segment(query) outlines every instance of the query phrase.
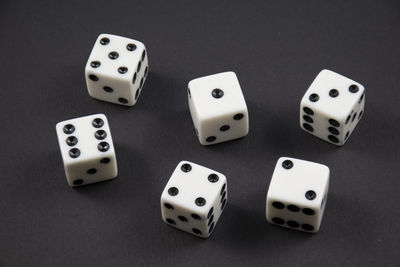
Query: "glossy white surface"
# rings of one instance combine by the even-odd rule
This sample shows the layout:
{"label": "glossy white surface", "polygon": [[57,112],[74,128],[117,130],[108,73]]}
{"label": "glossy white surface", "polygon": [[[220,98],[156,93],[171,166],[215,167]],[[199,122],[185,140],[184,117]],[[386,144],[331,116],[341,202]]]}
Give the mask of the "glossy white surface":
{"label": "glossy white surface", "polygon": [[[227,201],[227,183],[226,178],[223,174],[194,163],[186,161],[181,161],[176,168],[170,178],[161,196],[161,208],[163,220],[168,224],[179,229],[203,238],[208,238],[215,228]],[[206,201],[204,206],[197,206],[196,199],[200,197]],[[191,168],[190,172],[184,172],[181,167],[186,164],[190,164]],[[218,175],[218,181],[214,182],[210,182],[209,175]],[[170,188],[175,188],[180,191],[175,195],[169,194]],[[182,216],[187,219],[186,223],[178,218]],[[194,233],[193,228],[198,229],[201,233]],[[174,209],[168,209],[166,205],[172,205]],[[195,219],[192,214],[198,215],[200,219]],[[175,224],[168,223],[171,219]]]}
{"label": "glossy white surface", "polygon": [[[97,114],[63,121],[56,124],[56,129],[59,145],[63,161],[68,184],[72,186],[84,185],[114,178],[117,176],[117,166],[115,153],[111,133],[107,119],[104,114]],[[109,149],[104,152],[99,151],[98,146],[100,142],[105,142],[109,145]],[[102,127],[97,128],[92,125],[93,120],[99,118],[105,123]],[[75,129],[72,133],[66,134],[63,130],[64,126],[69,124],[73,125]],[[95,137],[96,132],[100,130],[105,131],[107,135],[104,139],[100,140]],[[79,149],[80,154],[77,158],[70,157],[69,151],[74,148]],[[76,137],[78,141],[75,145],[72,146],[68,145],[66,141],[70,137]],[[96,169],[96,173],[90,173],[89,169]],[[105,158],[109,159],[109,163],[105,163]],[[82,180],[82,183],[81,183],[77,180]]]}

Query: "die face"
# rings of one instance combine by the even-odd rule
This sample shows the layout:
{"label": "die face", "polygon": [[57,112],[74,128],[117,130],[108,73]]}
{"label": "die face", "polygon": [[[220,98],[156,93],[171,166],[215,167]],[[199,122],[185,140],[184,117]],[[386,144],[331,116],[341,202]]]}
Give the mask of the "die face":
{"label": "die face", "polygon": [[345,143],[364,113],[365,99],[365,90],[362,85],[348,78],[334,72],[327,70],[323,70],[318,75],[309,88],[302,99],[300,107],[300,125],[302,129],[320,138],[333,144],[341,146]]}
{"label": "die face", "polygon": [[97,114],[59,122],[56,126],[56,130],[61,153],[68,182],[72,186],[87,184],[113,178],[117,175],[117,167],[115,153],[111,133],[107,119],[104,114]]}
{"label": "die face", "polygon": [[189,82],[188,89],[188,99],[190,111],[196,132],[202,145],[210,145],[246,136],[249,128],[247,107],[235,72],[223,72],[225,73],[216,74],[196,79]]}
{"label": "die face", "polygon": [[170,225],[199,237],[208,238],[214,229],[217,222],[227,202],[227,187],[225,175],[191,162],[186,161],[182,161],[177,166],[166,186],[161,196],[161,207],[163,220]]}
{"label": "die face", "polygon": [[285,157],[281,157],[278,161],[271,180],[267,196],[266,207],[267,220],[272,223],[293,229],[309,232],[318,232],[325,207],[329,185],[329,168],[323,165],[307,161]]}
{"label": "die face", "polygon": [[85,76],[89,94],[94,98],[113,103],[131,106],[135,104],[142,88],[148,72],[148,61],[147,52],[144,45],[139,41],[119,36],[108,34],[101,34],[96,41],[85,68]]}

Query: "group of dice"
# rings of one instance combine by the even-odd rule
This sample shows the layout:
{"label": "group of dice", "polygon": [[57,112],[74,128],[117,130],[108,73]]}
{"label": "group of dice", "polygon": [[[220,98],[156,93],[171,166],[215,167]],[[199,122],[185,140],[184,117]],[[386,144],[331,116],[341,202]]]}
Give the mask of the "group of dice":
{"label": "group of dice", "polygon": [[[269,187],[266,200],[266,216],[268,221],[274,224],[307,232],[318,232],[327,200],[330,172],[328,167],[317,163],[286,157],[281,157],[277,163]],[[227,203],[227,179],[223,174],[191,162],[182,161],[178,165],[169,180],[161,196],[162,219],[169,225],[203,238],[210,236]],[[109,34],[101,34],[96,41],[86,66],[85,73],[88,91],[91,96],[100,100],[130,106],[135,105],[141,92],[148,73],[148,56],[144,45],[136,40]],[[323,70],[317,76],[301,100],[300,109],[300,126],[306,131],[324,140],[339,146],[344,144],[363,115],[365,99],[364,87],[357,82],[329,70]],[[247,106],[235,72],[225,72],[195,79],[189,82],[187,92],[190,112],[197,137],[202,145],[210,145],[247,136],[249,126]],[[104,113],[87,116],[59,122],[56,127],[58,139],[68,183],[73,187],[111,179],[117,177],[117,164],[114,147],[108,122]]]}

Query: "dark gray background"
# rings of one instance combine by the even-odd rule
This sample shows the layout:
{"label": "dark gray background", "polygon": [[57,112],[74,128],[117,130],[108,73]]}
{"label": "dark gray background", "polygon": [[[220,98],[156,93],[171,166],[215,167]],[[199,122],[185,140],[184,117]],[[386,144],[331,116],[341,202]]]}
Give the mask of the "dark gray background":
{"label": "dark gray background", "polygon": [[[0,226],[0,266],[147,266],[151,265],[196,266],[205,265],[220,266],[224,264],[258,266],[313,265],[392,266],[400,264],[399,154],[400,116],[399,112],[400,92],[400,1],[212,1],[4,1],[0,2],[0,117],[1,123]],[[281,156],[290,156],[326,164],[332,169],[327,207],[320,232],[314,235],[289,230],[269,225],[265,219],[265,196],[276,161]],[[161,220],[159,199],[164,186],[177,163],[184,158],[225,173],[229,182],[229,201],[212,237],[205,241],[167,226]],[[131,108],[93,100],[87,93],[84,77],[84,67],[97,35],[106,32],[141,40],[147,46],[151,70],[138,104]],[[367,91],[365,115],[344,147],[338,148],[303,132],[298,125],[300,99],[318,72],[324,68],[332,69],[363,84]],[[197,141],[188,109],[186,91],[188,80],[228,70],[237,72],[248,105],[250,120],[250,133],[246,138],[204,148]],[[56,138],[55,125],[59,121],[100,112],[106,114],[110,122],[119,166],[119,177],[112,181],[75,189],[67,186]]]}

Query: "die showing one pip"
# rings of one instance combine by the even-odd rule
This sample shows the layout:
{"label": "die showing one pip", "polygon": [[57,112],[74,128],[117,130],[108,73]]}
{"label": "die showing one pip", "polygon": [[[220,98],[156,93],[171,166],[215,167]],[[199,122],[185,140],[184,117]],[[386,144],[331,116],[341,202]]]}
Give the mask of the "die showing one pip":
{"label": "die showing one pip", "polygon": [[224,72],[191,80],[188,85],[188,97],[189,107],[195,130],[199,140],[202,145],[210,145],[246,136],[249,130],[248,112],[245,100],[235,72]]}
{"label": "die showing one pip", "polygon": [[270,223],[292,229],[315,233],[319,230],[327,199],[330,172],[327,166],[307,161],[285,157],[281,157],[277,163],[269,187],[266,200],[266,215],[267,219]]}
{"label": "die showing one pip", "polygon": [[88,91],[90,96],[97,99],[113,103],[129,106],[135,105],[141,92],[148,73],[148,59],[146,49],[143,43],[132,39],[110,34],[101,34],[97,39],[88,60],[85,70],[85,74]]}
{"label": "die showing one pip", "polygon": [[301,100],[300,111],[300,125],[302,129],[326,141],[339,146],[343,146],[364,114],[365,96],[365,90],[362,85],[344,76],[329,70],[322,70],[315,79]]}
{"label": "die showing one pip", "polygon": [[78,186],[111,179],[117,177],[117,166],[115,152],[107,117],[103,114],[92,115],[68,120],[57,123],[56,128],[57,135],[68,183],[71,186]]}
{"label": "die showing one pip", "polygon": [[185,161],[181,161],[174,171],[161,195],[161,206],[162,218],[167,224],[202,238],[208,238],[214,229],[227,203],[227,182],[226,178],[223,174],[191,162]]}

